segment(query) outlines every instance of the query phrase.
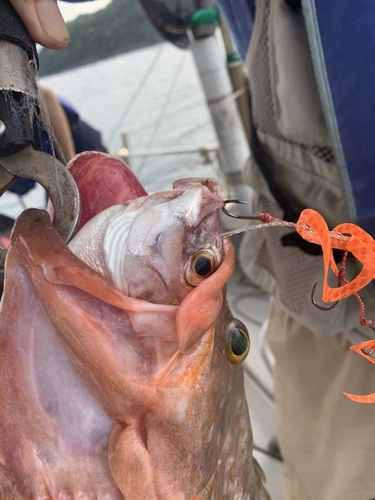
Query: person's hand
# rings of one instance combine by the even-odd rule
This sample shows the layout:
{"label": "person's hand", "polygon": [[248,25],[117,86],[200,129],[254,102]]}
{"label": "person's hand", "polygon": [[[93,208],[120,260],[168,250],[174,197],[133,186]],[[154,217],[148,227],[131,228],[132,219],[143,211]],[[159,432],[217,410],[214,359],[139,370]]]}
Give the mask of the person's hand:
{"label": "person's hand", "polygon": [[57,0],[9,0],[21,18],[34,42],[39,44],[47,48],[56,49],[60,49],[66,46],[70,39],[66,26],[57,4]]}

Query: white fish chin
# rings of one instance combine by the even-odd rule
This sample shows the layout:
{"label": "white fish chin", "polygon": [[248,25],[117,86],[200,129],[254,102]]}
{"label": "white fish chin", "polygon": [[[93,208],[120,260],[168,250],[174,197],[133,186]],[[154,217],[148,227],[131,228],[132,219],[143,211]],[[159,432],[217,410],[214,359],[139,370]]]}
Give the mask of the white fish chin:
{"label": "white fish chin", "polygon": [[128,253],[128,242],[131,229],[137,216],[137,211],[131,211],[127,212],[124,210],[114,217],[109,224],[105,232],[103,242],[103,246],[105,262],[105,266],[108,272],[110,278],[114,285],[120,289],[126,294],[128,294],[126,279],[124,281],[126,262],[126,257]]}

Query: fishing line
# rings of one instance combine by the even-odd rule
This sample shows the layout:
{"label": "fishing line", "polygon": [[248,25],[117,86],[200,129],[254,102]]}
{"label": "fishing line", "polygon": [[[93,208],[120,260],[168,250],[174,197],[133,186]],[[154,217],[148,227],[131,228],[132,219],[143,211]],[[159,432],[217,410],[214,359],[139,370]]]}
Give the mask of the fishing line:
{"label": "fishing line", "polygon": [[267,398],[272,404],[275,402],[274,398],[272,394],[265,386],[257,376],[251,370],[245,363],[243,366],[245,372],[258,388]]}
{"label": "fishing line", "polygon": [[[154,143],[156,137],[160,128],[160,126],[173,94],[178,80],[184,65],[188,52],[189,51],[185,50],[182,55],[173,77],[169,88],[167,92],[162,106],[158,117],[156,121],[147,146],[146,149],[151,149]],[[140,165],[137,170],[136,174],[138,178],[139,178],[143,169],[147,162],[148,158],[149,157],[145,157]]]}
{"label": "fishing line", "polygon": [[254,450],[264,454],[271,458],[280,462],[283,462],[283,458],[279,455],[277,454],[260,447],[254,444],[253,443],[253,448]]}
{"label": "fishing line", "polygon": [[[289,227],[295,229],[299,229],[307,231],[314,233],[314,231],[308,226],[280,220],[273,220],[275,221],[256,224],[246,226],[225,232],[218,235],[218,237],[230,236],[254,229],[260,229],[270,227]],[[329,233],[331,237],[344,242],[348,241],[348,237],[342,234],[330,231]]]}
{"label": "fishing line", "polygon": [[159,45],[158,49],[154,56],[152,60],[135,91],[131,96],[123,112],[120,116],[110,135],[110,137],[107,142],[108,146],[109,147],[117,136],[119,128],[121,127],[126,119],[137,99],[144,87],[151,73],[159,59],[167,44],[164,42]]}

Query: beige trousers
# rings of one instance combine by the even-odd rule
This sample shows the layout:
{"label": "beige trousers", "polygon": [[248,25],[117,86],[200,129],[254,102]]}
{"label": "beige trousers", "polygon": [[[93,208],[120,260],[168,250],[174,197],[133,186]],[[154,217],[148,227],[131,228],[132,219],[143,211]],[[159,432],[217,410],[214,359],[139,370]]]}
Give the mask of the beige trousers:
{"label": "beige trousers", "polygon": [[375,405],[367,405],[352,402],[343,395],[342,391],[358,394],[375,393],[375,366],[357,354],[349,350],[349,343],[344,335],[340,334],[330,337],[324,337],[316,335],[289,317],[276,302],[272,303],[267,339],[276,361],[275,376],[276,415],[279,443],[285,462],[285,473],[284,490],[285,500],[375,500]]}

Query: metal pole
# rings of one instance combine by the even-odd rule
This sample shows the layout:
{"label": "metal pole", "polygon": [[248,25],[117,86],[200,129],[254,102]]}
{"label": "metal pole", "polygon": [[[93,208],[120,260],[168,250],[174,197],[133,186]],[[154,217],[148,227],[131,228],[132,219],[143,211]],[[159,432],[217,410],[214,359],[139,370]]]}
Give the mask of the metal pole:
{"label": "metal pole", "polygon": [[219,20],[210,21],[215,18],[205,15],[206,11],[198,11],[192,18],[192,29],[190,33],[192,53],[205,95],[212,119],[220,145],[220,157],[226,179],[233,192],[234,197],[250,202],[252,198],[252,190],[242,182],[241,175],[243,169],[251,154],[249,145],[235,99],[233,99],[233,88],[226,66],[226,62],[214,33]]}
{"label": "metal pole", "polygon": [[121,142],[122,146],[120,151],[122,156],[127,159],[126,160],[125,164],[126,163],[128,167],[132,170],[132,167],[130,157],[130,151],[128,134],[126,133],[122,133],[121,136]]}
{"label": "metal pole", "polygon": [[240,91],[240,94],[237,98],[237,103],[242,121],[247,140],[250,142],[250,120],[249,99],[249,95],[247,81],[243,68],[243,63],[235,48],[229,31],[222,16],[220,19],[220,25],[227,57],[227,66],[234,92]]}

